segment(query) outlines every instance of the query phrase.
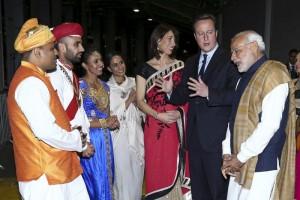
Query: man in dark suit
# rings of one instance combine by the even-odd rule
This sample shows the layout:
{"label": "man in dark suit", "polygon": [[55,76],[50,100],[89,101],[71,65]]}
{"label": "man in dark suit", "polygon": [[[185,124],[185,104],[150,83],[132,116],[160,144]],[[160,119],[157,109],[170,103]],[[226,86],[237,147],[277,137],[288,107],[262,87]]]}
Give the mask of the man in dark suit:
{"label": "man in dark suit", "polygon": [[288,62],[286,65],[292,79],[294,79],[298,77],[295,67],[295,64],[297,60],[296,57],[298,53],[298,50],[296,49],[291,49],[290,51],[289,49],[288,57],[289,55]]}
{"label": "man in dark suit", "polygon": [[228,183],[222,176],[221,172],[222,160],[222,140],[225,138],[227,125],[231,109],[232,98],[239,75],[236,69],[230,61],[230,56],[226,54],[219,46],[217,42],[217,34],[214,16],[205,14],[195,18],[194,25],[194,35],[197,43],[200,49],[199,53],[187,59],[183,72],[182,81],[179,86],[172,91],[173,85],[171,81],[161,81],[156,83],[165,92],[170,94],[170,101],[175,104],[181,104],[189,101],[189,106],[187,124],[188,145],[190,164],[192,194],[193,200],[225,200],[226,198]]}

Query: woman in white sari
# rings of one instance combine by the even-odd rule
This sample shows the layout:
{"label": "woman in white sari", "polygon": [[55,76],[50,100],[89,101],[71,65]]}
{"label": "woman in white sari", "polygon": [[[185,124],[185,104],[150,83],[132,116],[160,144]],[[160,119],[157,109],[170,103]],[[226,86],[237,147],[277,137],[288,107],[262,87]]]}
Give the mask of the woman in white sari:
{"label": "woman in white sari", "polygon": [[141,200],[144,170],[144,150],[143,131],[141,126],[142,120],[142,114],[136,106],[135,103],[135,79],[125,75],[126,70],[126,66],[122,57],[118,54],[115,54],[110,58],[108,70],[112,73],[112,75],[107,83],[110,87],[110,102],[111,110],[118,118],[120,122],[120,128],[112,133],[114,153],[115,163],[115,173],[114,192],[116,200]]}

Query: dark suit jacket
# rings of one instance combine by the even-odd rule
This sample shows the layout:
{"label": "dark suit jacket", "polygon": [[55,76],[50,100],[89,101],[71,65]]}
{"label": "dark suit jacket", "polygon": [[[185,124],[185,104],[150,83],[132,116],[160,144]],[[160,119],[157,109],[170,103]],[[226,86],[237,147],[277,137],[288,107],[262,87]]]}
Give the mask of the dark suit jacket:
{"label": "dark suit jacket", "polygon": [[292,70],[290,67],[290,64],[288,63],[286,63],[286,66],[289,72],[292,79],[298,78],[298,75],[295,69],[295,66]]}
{"label": "dark suit jacket", "polygon": [[237,69],[230,60],[230,56],[225,54],[225,52],[219,47],[215,52],[208,65],[202,80],[208,85],[209,91],[209,99],[201,97],[189,97],[189,94],[194,93],[188,89],[187,83],[190,76],[198,80],[198,66],[200,55],[199,53],[187,59],[183,72],[181,83],[173,91],[170,98],[171,103],[176,104],[181,104],[189,101],[189,106],[187,122],[188,148],[191,150],[195,148],[199,149],[199,147],[209,152],[215,152],[223,150],[221,144],[225,137],[228,122],[231,109],[232,98],[239,75]]}

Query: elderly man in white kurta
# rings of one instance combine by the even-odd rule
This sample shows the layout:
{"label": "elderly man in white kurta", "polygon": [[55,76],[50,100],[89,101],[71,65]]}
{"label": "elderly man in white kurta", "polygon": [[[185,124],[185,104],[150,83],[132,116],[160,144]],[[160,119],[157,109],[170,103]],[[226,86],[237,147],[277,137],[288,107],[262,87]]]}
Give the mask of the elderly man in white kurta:
{"label": "elderly man in white kurta", "polygon": [[233,99],[232,111],[227,130],[226,138],[223,142],[223,162],[222,173],[226,178],[226,174],[231,175],[228,191],[227,200],[246,200],[293,199],[294,195],[295,139],[295,112],[293,92],[293,84],[286,68],[282,63],[276,61],[268,60],[264,54],[265,45],[260,35],[253,31],[245,31],[234,36],[231,43],[232,61],[237,65],[239,72],[243,72],[242,77],[237,86]]}

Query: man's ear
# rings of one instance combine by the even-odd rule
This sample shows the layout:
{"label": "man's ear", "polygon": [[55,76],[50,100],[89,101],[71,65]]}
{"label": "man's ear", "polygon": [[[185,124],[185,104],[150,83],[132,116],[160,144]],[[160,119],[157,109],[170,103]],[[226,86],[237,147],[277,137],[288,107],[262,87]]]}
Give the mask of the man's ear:
{"label": "man's ear", "polygon": [[112,71],[109,65],[107,68],[108,71],[112,73]]}
{"label": "man's ear", "polygon": [[61,52],[66,52],[66,44],[65,44],[61,42],[60,42],[56,45],[58,46],[58,50]]}
{"label": "man's ear", "polygon": [[250,43],[249,44],[251,49],[256,52],[260,52],[259,47],[257,41],[255,41]]}
{"label": "man's ear", "polygon": [[35,47],[32,51],[33,55],[38,58],[41,56],[41,50],[38,46],[36,49]]}

